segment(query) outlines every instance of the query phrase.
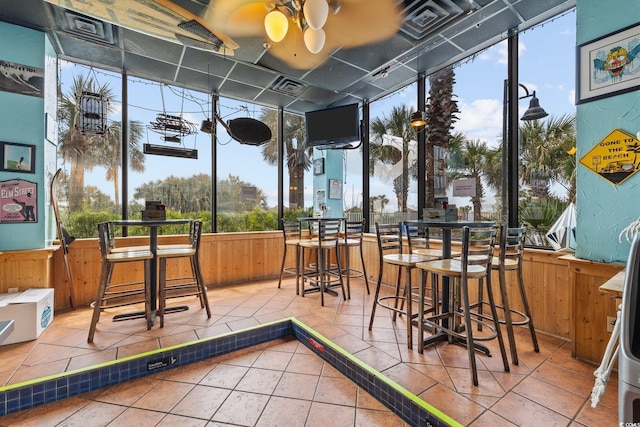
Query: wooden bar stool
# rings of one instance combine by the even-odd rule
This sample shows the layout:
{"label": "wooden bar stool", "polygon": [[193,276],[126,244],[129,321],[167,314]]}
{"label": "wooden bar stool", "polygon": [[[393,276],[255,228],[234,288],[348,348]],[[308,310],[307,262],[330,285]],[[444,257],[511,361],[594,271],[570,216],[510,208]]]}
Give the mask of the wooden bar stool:
{"label": "wooden bar stool", "polygon": [[[502,316],[498,320],[501,324],[505,324],[510,347],[511,358],[514,365],[519,364],[513,326],[528,325],[534,350],[539,353],[539,346],[525,290],[522,272],[522,266],[526,233],[526,226],[509,228],[501,225],[500,232],[498,257],[493,257],[491,266],[493,271],[497,271],[499,276],[500,293],[502,303],[495,306],[502,312]],[[513,272],[516,277],[520,299],[523,309],[522,311],[511,308],[507,286],[507,272]],[[472,306],[472,310],[475,306],[478,315],[491,321],[491,317],[483,313],[483,305],[487,305],[488,301],[483,301],[483,288],[478,287],[478,302]],[[517,320],[513,320],[514,314]]]}
{"label": "wooden bar stool", "polygon": [[[313,272],[302,274],[301,292],[302,296],[309,292],[319,291],[321,295],[321,305],[324,306],[324,296],[325,292],[337,295],[333,288],[337,287],[341,287],[344,300],[346,297],[342,274],[340,253],[338,250],[338,243],[340,239],[341,219],[317,219],[311,223],[316,225],[317,237],[306,241],[301,241],[300,245],[302,249],[312,249],[316,254],[317,261]],[[337,267],[332,267],[332,254],[334,254],[337,262]],[[312,285],[309,287],[304,287],[307,280]],[[302,262],[304,266],[304,253],[302,253]]]}
{"label": "wooden bar stool", "polygon": [[[369,326],[369,330],[372,330],[377,305],[392,311],[394,322],[397,314],[406,315],[408,348],[412,348],[412,322],[413,318],[412,307],[412,296],[411,273],[418,263],[436,259],[425,255],[419,255],[408,253],[403,253],[402,224],[375,224],[378,245],[379,259],[379,271],[378,280],[375,292]],[[385,264],[397,266],[398,272],[396,281],[395,294],[390,296],[380,296],[380,290],[382,282],[383,268]],[[403,269],[405,273],[405,287],[403,295],[400,295],[401,277]],[[391,299],[393,305],[388,304]],[[406,310],[403,308],[406,301]],[[402,302],[400,308],[398,302]]]}
{"label": "wooden bar stool", "polygon": [[[190,296],[197,296],[200,302],[200,306],[206,310],[207,318],[211,318],[211,313],[206,289],[199,261],[199,250],[202,228],[202,221],[193,220],[190,226],[189,242],[185,244],[167,245],[158,247],[156,254],[159,264],[158,316],[160,317],[160,327],[164,326],[164,313],[169,310],[166,306],[166,299]],[[191,274],[187,276],[171,277],[167,277],[167,259],[188,258],[190,265]],[[184,305],[177,307],[171,307],[171,311],[181,311],[187,309]]]}
{"label": "wooden bar stool", "polygon": [[[478,385],[477,369],[475,356],[476,350],[480,349],[489,354],[488,349],[484,349],[474,341],[498,339],[505,372],[509,372],[509,367],[505,347],[497,317],[496,307],[491,286],[491,264],[495,242],[496,228],[476,227],[472,228],[464,226],[462,236],[462,253],[460,258],[454,259],[443,259],[420,263],[416,266],[422,270],[421,274],[432,273],[448,277],[453,280],[453,286],[448,290],[453,297],[449,307],[443,307],[442,313],[431,316],[419,316],[418,321],[419,352],[423,353],[424,343],[424,331],[427,327],[436,333],[443,333],[447,335],[450,342],[461,343],[467,346],[473,384]],[[474,336],[472,322],[481,323],[480,319],[472,315],[470,308],[468,287],[470,279],[477,279],[479,288],[486,284],[493,324],[482,323],[490,331],[480,336]],[[420,287],[419,313],[424,313],[424,287]],[[448,327],[444,327],[442,322],[445,318],[449,320]]]}
{"label": "wooden bar stool", "polygon": [[[105,309],[140,303],[144,303],[148,330],[150,327],[151,312],[150,305],[151,285],[150,267],[153,254],[149,249],[142,249],[122,250],[118,252],[112,252],[112,237],[110,233],[111,228],[108,223],[99,223],[98,232],[102,264],[96,299],[93,304],[93,313],[87,341],[92,344],[101,311]],[[131,262],[144,262],[144,282],[110,283],[115,264],[133,263]]]}
{"label": "wooden bar stool", "polygon": [[[304,250],[300,243],[309,239],[303,236],[301,224],[299,220],[288,220],[282,219],[282,226],[284,241],[284,248],[278,284],[278,288],[280,288],[284,274],[295,275],[296,277],[296,294],[300,295],[300,288],[299,281],[301,274],[307,270],[300,265],[301,261],[301,251]],[[286,266],[287,253],[289,248],[295,251],[295,266]]]}
{"label": "wooden bar stool", "polygon": [[[362,245],[365,221],[345,221],[344,230],[343,229],[344,238],[338,242],[338,246],[344,250],[345,256],[345,265],[342,271],[342,275],[346,278],[347,298],[351,299],[350,288],[350,278],[356,278],[363,277],[366,285],[367,294],[370,294],[368,279],[365,264]],[[358,270],[351,267],[350,252],[350,248],[359,248],[362,270]]]}

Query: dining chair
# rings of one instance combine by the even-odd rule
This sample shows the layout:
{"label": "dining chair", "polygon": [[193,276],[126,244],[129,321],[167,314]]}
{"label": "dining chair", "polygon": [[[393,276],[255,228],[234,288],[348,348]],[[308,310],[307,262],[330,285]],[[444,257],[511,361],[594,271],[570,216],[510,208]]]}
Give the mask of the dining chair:
{"label": "dining chair", "polygon": [[[397,315],[405,315],[407,324],[407,346],[412,349],[412,322],[414,315],[412,311],[412,292],[411,275],[417,264],[435,259],[434,257],[403,252],[403,242],[402,223],[394,224],[383,224],[375,223],[379,260],[379,272],[368,330],[372,330],[377,306],[393,311],[392,320],[396,320]],[[398,267],[394,294],[380,296],[384,266],[387,265]],[[400,292],[402,271],[405,270],[405,286],[402,296]]]}
{"label": "dining chair", "polygon": [[[340,239],[338,243],[339,248],[342,249],[345,255],[345,265],[342,270],[342,274],[346,279],[347,299],[351,299],[350,286],[350,278],[356,278],[363,277],[368,295],[370,292],[363,251],[363,239],[365,220],[359,221],[344,221],[343,239]],[[360,254],[361,266],[361,270],[354,268],[351,264],[351,260],[350,253],[352,248],[358,248]]]}
{"label": "dining chair", "polygon": [[[513,325],[520,326],[528,325],[534,351],[539,353],[539,347],[524,284],[522,269],[525,242],[527,227],[524,225],[520,227],[511,227],[501,226],[499,230],[499,244],[498,257],[493,257],[491,266],[493,271],[498,271],[501,303],[495,305],[502,314],[498,321],[506,327],[512,361],[513,365],[519,365]],[[523,311],[514,309],[511,305],[507,285],[507,272],[512,272],[517,281],[517,287]],[[483,311],[483,307],[489,303],[483,299],[483,287],[478,287],[478,302],[472,305],[470,309],[475,310],[477,314],[485,319],[492,320]],[[517,320],[513,320],[514,314]]]}
{"label": "dining chair", "polygon": [[[159,246],[156,252],[156,256],[159,262],[158,299],[158,317],[160,317],[160,327],[164,327],[164,315],[167,310],[166,303],[167,299],[191,296],[198,296],[201,308],[205,309],[208,318],[211,318],[211,312],[208,300],[207,289],[204,284],[204,280],[201,269],[199,259],[199,252],[202,230],[202,221],[194,220],[190,224],[189,245],[171,245]],[[181,276],[167,277],[167,259],[187,258],[189,262],[190,273],[185,276]]]}
{"label": "dining chair", "polygon": [[[312,236],[317,234],[317,238],[300,241],[301,250],[310,249],[315,253],[316,261],[314,270],[301,275],[302,282],[300,287],[302,296],[309,292],[320,292],[321,296],[321,305],[324,306],[324,296],[325,292],[337,295],[333,288],[340,287],[342,290],[343,298],[346,299],[346,294],[343,281],[341,256],[338,247],[338,243],[341,238],[340,234],[342,221],[341,219],[319,219],[309,222],[314,225],[315,230],[312,231]],[[305,265],[305,255],[302,251],[302,265]],[[331,263],[334,257],[336,260],[336,264]],[[311,285],[308,287],[304,284],[307,282]]]}
{"label": "dining chair", "polygon": [[[492,291],[491,276],[491,266],[495,242],[496,231],[494,227],[473,227],[463,226],[462,231],[462,249],[460,258],[450,258],[418,263],[416,267],[421,269],[421,274],[433,273],[449,278],[451,283],[448,290],[443,289],[443,292],[449,292],[449,307],[442,307],[442,312],[429,316],[419,316],[417,322],[418,326],[419,352],[423,354],[424,344],[424,330],[428,329],[437,334],[446,334],[449,342],[465,344],[467,348],[473,384],[478,385],[476,358],[476,350],[483,348],[475,342],[497,339],[499,344],[505,372],[510,371],[504,343],[497,315],[497,311]],[[478,288],[486,285],[492,319],[492,325],[471,314],[469,298],[469,284],[470,280],[477,280]],[[483,330],[483,334],[474,336],[472,323],[482,323],[487,328],[488,332]],[[419,313],[424,313],[424,287],[420,287]],[[490,353],[485,349],[485,353]]]}
{"label": "dining chair", "polygon": [[[88,343],[92,343],[101,312],[105,309],[140,303],[144,303],[145,309],[144,313],[147,320],[147,328],[150,329],[151,310],[150,306],[151,286],[150,264],[154,254],[148,249],[140,249],[116,252],[111,251],[113,238],[110,233],[112,229],[107,222],[98,223],[98,233],[101,256],[101,270],[96,299],[92,304],[93,308],[93,313],[88,336]],[[112,276],[115,265],[133,263],[144,262],[144,281],[140,282],[118,283],[112,283]]]}

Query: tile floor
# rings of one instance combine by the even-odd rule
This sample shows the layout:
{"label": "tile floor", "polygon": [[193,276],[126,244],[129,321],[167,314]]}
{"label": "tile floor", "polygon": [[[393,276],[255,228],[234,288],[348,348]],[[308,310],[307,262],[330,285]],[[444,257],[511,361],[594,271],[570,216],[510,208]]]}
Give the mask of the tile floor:
{"label": "tile floor", "polygon": [[[404,321],[394,323],[387,311],[379,308],[372,332],[367,329],[373,297],[367,295],[362,280],[352,280],[350,301],[328,295],[322,308],[318,294],[295,295],[295,280],[287,279],[279,290],[275,280],[215,288],[208,291],[212,314],[209,320],[194,298],[176,303],[188,303],[191,310],[167,315],[164,328],[155,327],[148,331],[143,319],[111,322],[113,310],[103,313],[93,345],[86,342],[91,310],[87,307],[57,314],[53,323],[37,341],[0,346],[0,384],[8,385],[231,331],[286,317],[295,317],[402,386],[464,425],[477,426],[612,426],[617,425],[617,378],[614,373],[599,405],[591,409],[590,395],[594,382],[593,372],[596,366],[570,358],[570,342],[539,334],[540,353],[533,353],[527,330],[522,329],[517,338],[520,363],[504,373],[500,357],[478,355],[479,387],[471,385],[466,349],[460,346],[443,343],[427,348],[423,355],[406,347]],[[256,426],[378,426],[405,425],[400,419],[295,340],[280,340],[172,370],[0,418],[0,426],[45,425],[111,425]],[[489,342],[492,353],[499,356],[496,343]]]}

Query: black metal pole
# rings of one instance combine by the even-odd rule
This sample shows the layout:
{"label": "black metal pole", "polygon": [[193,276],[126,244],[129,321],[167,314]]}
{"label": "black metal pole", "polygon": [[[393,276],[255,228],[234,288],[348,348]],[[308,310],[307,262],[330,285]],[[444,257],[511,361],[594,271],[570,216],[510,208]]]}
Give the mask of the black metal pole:
{"label": "black metal pole", "polygon": [[508,42],[508,98],[507,102],[508,118],[508,165],[507,169],[508,191],[508,227],[518,227],[519,175],[519,134],[518,111],[518,33],[514,31],[509,35]]}
{"label": "black metal pole", "polygon": [[282,228],[282,222],[280,221],[284,216],[284,142],[284,115],[283,108],[279,106],[277,117],[278,117],[277,122],[276,142],[277,146],[277,170],[278,194],[277,198],[278,212],[278,225],[279,229]]}
{"label": "black metal pole", "polygon": [[212,233],[217,233],[217,219],[216,215],[217,211],[217,136],[217,120],[214,118],[218,117],[217,107],[218,95],[213,93],[211,97],[212,109],[212,117],[213,123],[211,135],[211,207]]}
{"label": "black metal pole", "polygon": [[[121,207],[122,219],[128,219],[128,198],[129,184],[128,180],[129,174],[129,131],[128,108],[128,79],[126,71],[121,74],[122,109],[121,124],[121,162],[122,166],[121,199],[122,206]],[[128,236],[128,227],[124,226],[122,230],[123,237]]]}
{"label": "black metal pole", "polygon": [[508,199],[507,195],[508,189],[507,169],[508,161],[508,128],[507,124],[508,120],[507,118],[508,114],[508,84],[509,80],[505,78],[503,88],[503,119],[502,142],[502,157],[501,161],[502,171],[501,205],[501,220],[505,225],[508,220],[508,210],[509,210],[507,201]]}
{"label": "black metal pole", "polygon": [[370,119],[370,105],[368,101],[364,101],[363,106],[361,131],[362,149],[362,202],[363,218],[365,222],[364,228],[366,232],[369,232],[371,227],[370,220],[370,187],[369,176],[370,156],[369,143],[370,137],[369,133]]}
{"label": "black metal pole", "polygon": [[[426,206],[426,139],[425,137],[426,133],[423,127],[417,133],[417,201],[418,219],[423,219],[423,211]],[[420,74],[417,81],[417,110],[424,112],[426,107],[426,77],[424,74]]]}

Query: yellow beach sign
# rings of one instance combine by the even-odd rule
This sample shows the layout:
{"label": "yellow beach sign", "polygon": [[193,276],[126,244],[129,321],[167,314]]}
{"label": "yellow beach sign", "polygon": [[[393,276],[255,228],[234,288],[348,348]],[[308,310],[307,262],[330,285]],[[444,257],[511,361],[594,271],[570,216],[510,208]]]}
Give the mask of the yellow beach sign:
{"label": "yellow beach sign", "polygon": [[633,135],[619,129],[615,129],[597,144],[580,159],[581,164],[600,176],[606,179],[615,185],[622,183],[631,176],[636,173],[640,166],[640,141]]}

